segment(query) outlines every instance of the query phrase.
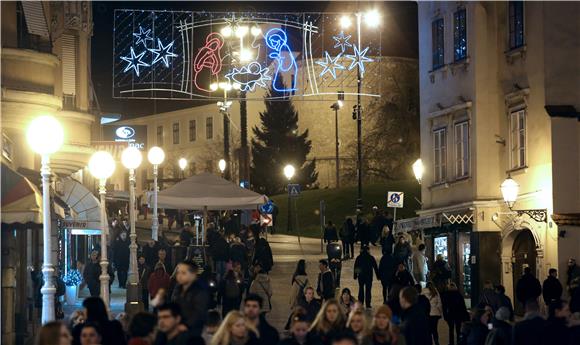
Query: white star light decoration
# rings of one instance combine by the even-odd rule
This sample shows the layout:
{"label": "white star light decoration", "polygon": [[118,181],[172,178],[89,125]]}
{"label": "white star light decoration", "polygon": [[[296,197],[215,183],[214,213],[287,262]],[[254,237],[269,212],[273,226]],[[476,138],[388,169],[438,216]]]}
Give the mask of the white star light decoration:
{"label": "white star light decoration", "polygon": [[147,49],[154,54],[155,54],[155,56],[151,64],[152,65],[153,65],[159,61],[162,61],[164,65],[168,68],[169,66],[169,62],[168,58],[171,57],[177,57],[178,55],[169,50],[173,48],[174,41],[173,41],[165,46],[164,47],[160,39],[158,37],[158,45],[157,49]]}
{"label": "white star light decoration", "polygon": [[364,63],[367,62],[373,62],[374,60],[365,56],[370,47],[366,47],[362,52],[358,50],[358,46],[354,45],[354,54],[352,55],[346,55],[347,58],[352,60],[352,62],[349,67],[348,70],[352,70],[355,66],[359,65],[361,73],[361,76],[364,75],[365,70]]}
{"label": "white star light decoration", "polygon": [[345,36],[344,32],[342,30],[338,35],[332,37],[336,41],[336,43],[333,48],[337,48],[340,47],[342,52],[343,53],[344,53],[347,47],[351,47],[352,45],[349,41],[350,37],[351,39],[351,35]]}
{"label": "white star light decoration", "polygon": [[149,36],[151,32],[151,29],[145,30],[140,26],[139,27],[139,33],[133,33],[134,36],[138,38],[136,45],[139,45],[139,43],[143,43],[143,44],[147,49],[146,42],[148,40],[154,41],[153,40],[153,38]]}
{"label": "white star light decoration", "polygon": [[130,47],[130,57],[120,57],[120,58],[125,61],[129,63],[128,64],[124,70],[123,72],[126,72],[130,70],[130,69],[134,69],[137,76],[139,76],[140,72],[139,70],[139,66],[149,67],[150,65],[146,63],[141,60],[143,56],[144,56],[146,52],[144,51],[138,55],[135,54],[133,47]]}
{"label": "white star light decoration", "polygon": [[337,63],[342,54],[343,53],[339,53],[334,59],[329,55],[328,51],[325,51],[325,61],[317,61],[316,63],[323,67],[325,67],[324,68],[320,74],[320,78],[321,77],[327,72],[331,74],[334,80],[335,78],[336,80],[336,69],[343,70],[345,69],[345,67]]}

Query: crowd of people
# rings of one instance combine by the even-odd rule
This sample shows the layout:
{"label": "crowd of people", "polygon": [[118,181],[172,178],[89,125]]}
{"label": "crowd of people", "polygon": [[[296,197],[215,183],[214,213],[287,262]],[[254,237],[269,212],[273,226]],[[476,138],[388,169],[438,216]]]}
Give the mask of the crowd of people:
{"label": "crowd of people", "polygon": [[[542,285],[528,267],[516,285],[516,299],[525,309],[524,317],[516,320],[513,305],[502,286],[486,281],[479,303],[469,310],[460,289],[452,280],[452,270],[442,256],[430,265],[425,255],[425,244],[412,246],[404,235],[395,239],[387,220],[378,224],[359,218],[354,222],[348,218],[340,231],[330,222],[325,232],[328,258],[318,261],[319,272],[315,280],[308,276],[306,260],[299,260],[291,280],[288,318],[284,332],[280,332],[269,323],[266,316],[272,309],[273,290],[269,274],[275,264],[268,241],[257,227],[241,227],[240,231],[221,229],[210,223],[207,231],[208,259],[201,265],[195,260],[196,254],[188,249],[177,263],[172,261],[176,258],[175,243],[149,242],[139,249],[139,285],[145,310],[128,319],[110,320],[107,308],[99,296],[98,286],[89,276],[93,270],[99,274],[98,252],[91,253],[91,261],[85,266],[85,280],[92,295],[83,302],[84,310],[73,313],[68,325],[56,321],[44,325],[38,337],[38,345],[66,344],[157,345],[205,344],[212,345],[389,345],[398,344],[417,345],[440,344],[438,326],[441,318],[448,324],[450,345],[509,345],[580,344],[580,311],[578,307],[580,290],[580,269],[572,259],[569,264],[567,287],[571,299],[570,304],[562,299],[563,289],[557,278],[557,271],[552,269]],[[353,258],[354,278],[359,288],[356,299],[349,288],[341,288],[340,273],[342,264]],[[371,292],[375,276],[382,284],[383,304],[373,309]],[[196,235],[186,222],[176,243],[193,243]],[[115,253],[127,238],[121,229],[112,245],[114,261],[125,250]],[[125,283],[124,266],[114,264],[120,287]],[[381,246],[382,256],[378,263],[371,253],[370,245]],[[538,301],[541,295],[548,312],[542,313]],[[359,255],[355,255],[353,240],[361,242]]]}

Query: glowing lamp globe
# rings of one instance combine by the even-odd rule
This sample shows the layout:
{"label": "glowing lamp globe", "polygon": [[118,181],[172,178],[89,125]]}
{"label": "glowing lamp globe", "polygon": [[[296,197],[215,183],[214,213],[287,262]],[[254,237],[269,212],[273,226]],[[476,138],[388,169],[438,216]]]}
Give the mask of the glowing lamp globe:
{"label": "glowing lamp globe", "polygon": [[105,180],[110,177],[111,177],[114,172],[115,168],[115,163],[114,159],[111,154],[105,151],[99,151],[94,153],[91,157],[89,161],[88,167],[91,174],[96,178],[100,180]]}
{"label": "glowing lamp globe", "polygon": [[223,173],[225,171],[226,167],[226,161],[224,159],[220,159],[218,163],[218,166],[221,172]]}
{"label": "glowing lamp globe", "polygon": [[135,147],[127,147],[122,153],[121,160],[123,165],[128,169],[133,169],[133,170],[139,167],[142,161],[142,155],[140,150]]}
{"label": "glowing lamp globe", "polygon": [[178,162],[178,164],[180,168],[182,171],[186,168],[188,163],[186,159],[184,158],[180,158]]}
{"label": "glowing lamp globe", "polygon": [[412,166],[413,171],[414,175],[417,180],[419,184],[421,184],[423,173],[424,175],[424,166],[421,159],[420,158],[416,160]]}
{"label": "glowing lamp globe", "polygon": [[341,28],[346,29],[350,27],[352,23],[351,18],[348,16],[345,15],[340,18],[340,24]]}
{"label": "glowing lamp globe", "polygon": [[48,115],[37,117],[32,121],[27,130],[27,141],[33,151],[41,155],[48,155],[57,152],[62,146],[64,139],[64,131],[59,121],[53,117]]}
{"label": "glowing lamp globe", "polygon": [[508,207],[511,209],[514,205],[518,197],[519,187],[518,183],[509,176],[500,186],[501,193],[504,200]]}
{"label": "glowing lamp globe", "polygon": [[164,161],[165,155],[164,151],[159,147],[155,146],[149,150],[148,155],[148,159],[150,163],[154,165],[158,165],[162,163]]}
{"label": "glowing lamp globe", "polygon": [[284,167],[284,173],[285,177],[289,180],[293,177],[295,173],[295,168],[291,165],[289,164]]}
{"label": "glowing lamp globe", "polygon": [[380,13],[375,9],[374,9],[365,13],[364,18],[365,23],[370,27],[376,27],[380,25],[381,17]]}

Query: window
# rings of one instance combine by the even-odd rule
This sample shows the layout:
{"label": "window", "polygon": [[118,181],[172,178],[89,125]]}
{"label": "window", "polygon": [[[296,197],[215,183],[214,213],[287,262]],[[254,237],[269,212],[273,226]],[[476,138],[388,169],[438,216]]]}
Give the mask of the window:
{"label": "window", "polygon": [[511,169],[518,169],[526,166],[526,127],[525,110],[521,110],[510,113],[510,163]]}
{"label": "window", "polygon": [[459,123],[455,124],[455,174],[456,178],[465,177],[469,175],[470,163],[469,140],[469,123],[466,121]]}
{"label": "window", "polygon": [[444,64],[444,22],[443,18],[435,20],[432,24],[432,48],[433,70],[434,70],[443,66]]}
{"label": "window", "polygon": [[163,141],[164,133],[163,126],[158,126],[157,129],[157,146],[161,146],[163,145]]}
{"label": "window", "polygon": [[523,1],[509,1],[509,45],[510,49],[514,49],[520,47],[524,45],[524,5]]}
{"label": "window", "polygon": [[213,117],[207,117],[206,120],[206,139],[209,140],[213,139]]}
{"label": "window", "polygon": [[190,120],[189,123],[189,141],[192,142],[196,140],[196,120]]}
{"label": "window", "polygon": [[3,133],[2,134],[2,156],[10,162],[12,162],[14,155],[14,144],[12,140],[7,136]]}
{"label": "window", "polygon": [[179,144],[180,140],[179,129],[179,123],[177,122],[175,123],[173,123],[173,143],[174,145]]}
{"label": "window", "polygon": [[467,56],[467,32],[466,13],[466,9],[460,9],[454,13],[454,61],[459,61],[465,59]]}
{"label": "window", "polygon": [[434,132],[434,183],[440,183],[445,182],[446,176],[446,130],[445,128],[436,130]]}
{"label": "window", "polygon": [[434,240],[434,246],[433,250],[435,258],[439,255],[442,255],[444,260],[448,261],[448,240],[446,236],[444,237],[435,237]]}

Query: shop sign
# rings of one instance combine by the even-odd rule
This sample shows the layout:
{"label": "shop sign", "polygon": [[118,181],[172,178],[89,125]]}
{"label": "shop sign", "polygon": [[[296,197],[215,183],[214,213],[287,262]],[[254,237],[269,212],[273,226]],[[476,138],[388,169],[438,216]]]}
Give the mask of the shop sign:
{"label": "shop sign", "polygon": [[64,220],[61,221],[61,226],[62,228],[71,229],[84,229],[88,228],[88,221],[65,220]]}
{"label": "shop sign", "polygon": [[147,147],[147,126],[143,125],[106,125],[102,126],[103,130],[103,141],[110,141],[120,143],[128,143],[128,146],[136,147],[141,150],[145,150]]}
{"label": "shop sign", "polygon": [[396,223],[396,230],[404,232],[421,229],[436,227],[440,226],[440,223],[435,215],[430,215],[432,216],[417,217],[399,220]]}

